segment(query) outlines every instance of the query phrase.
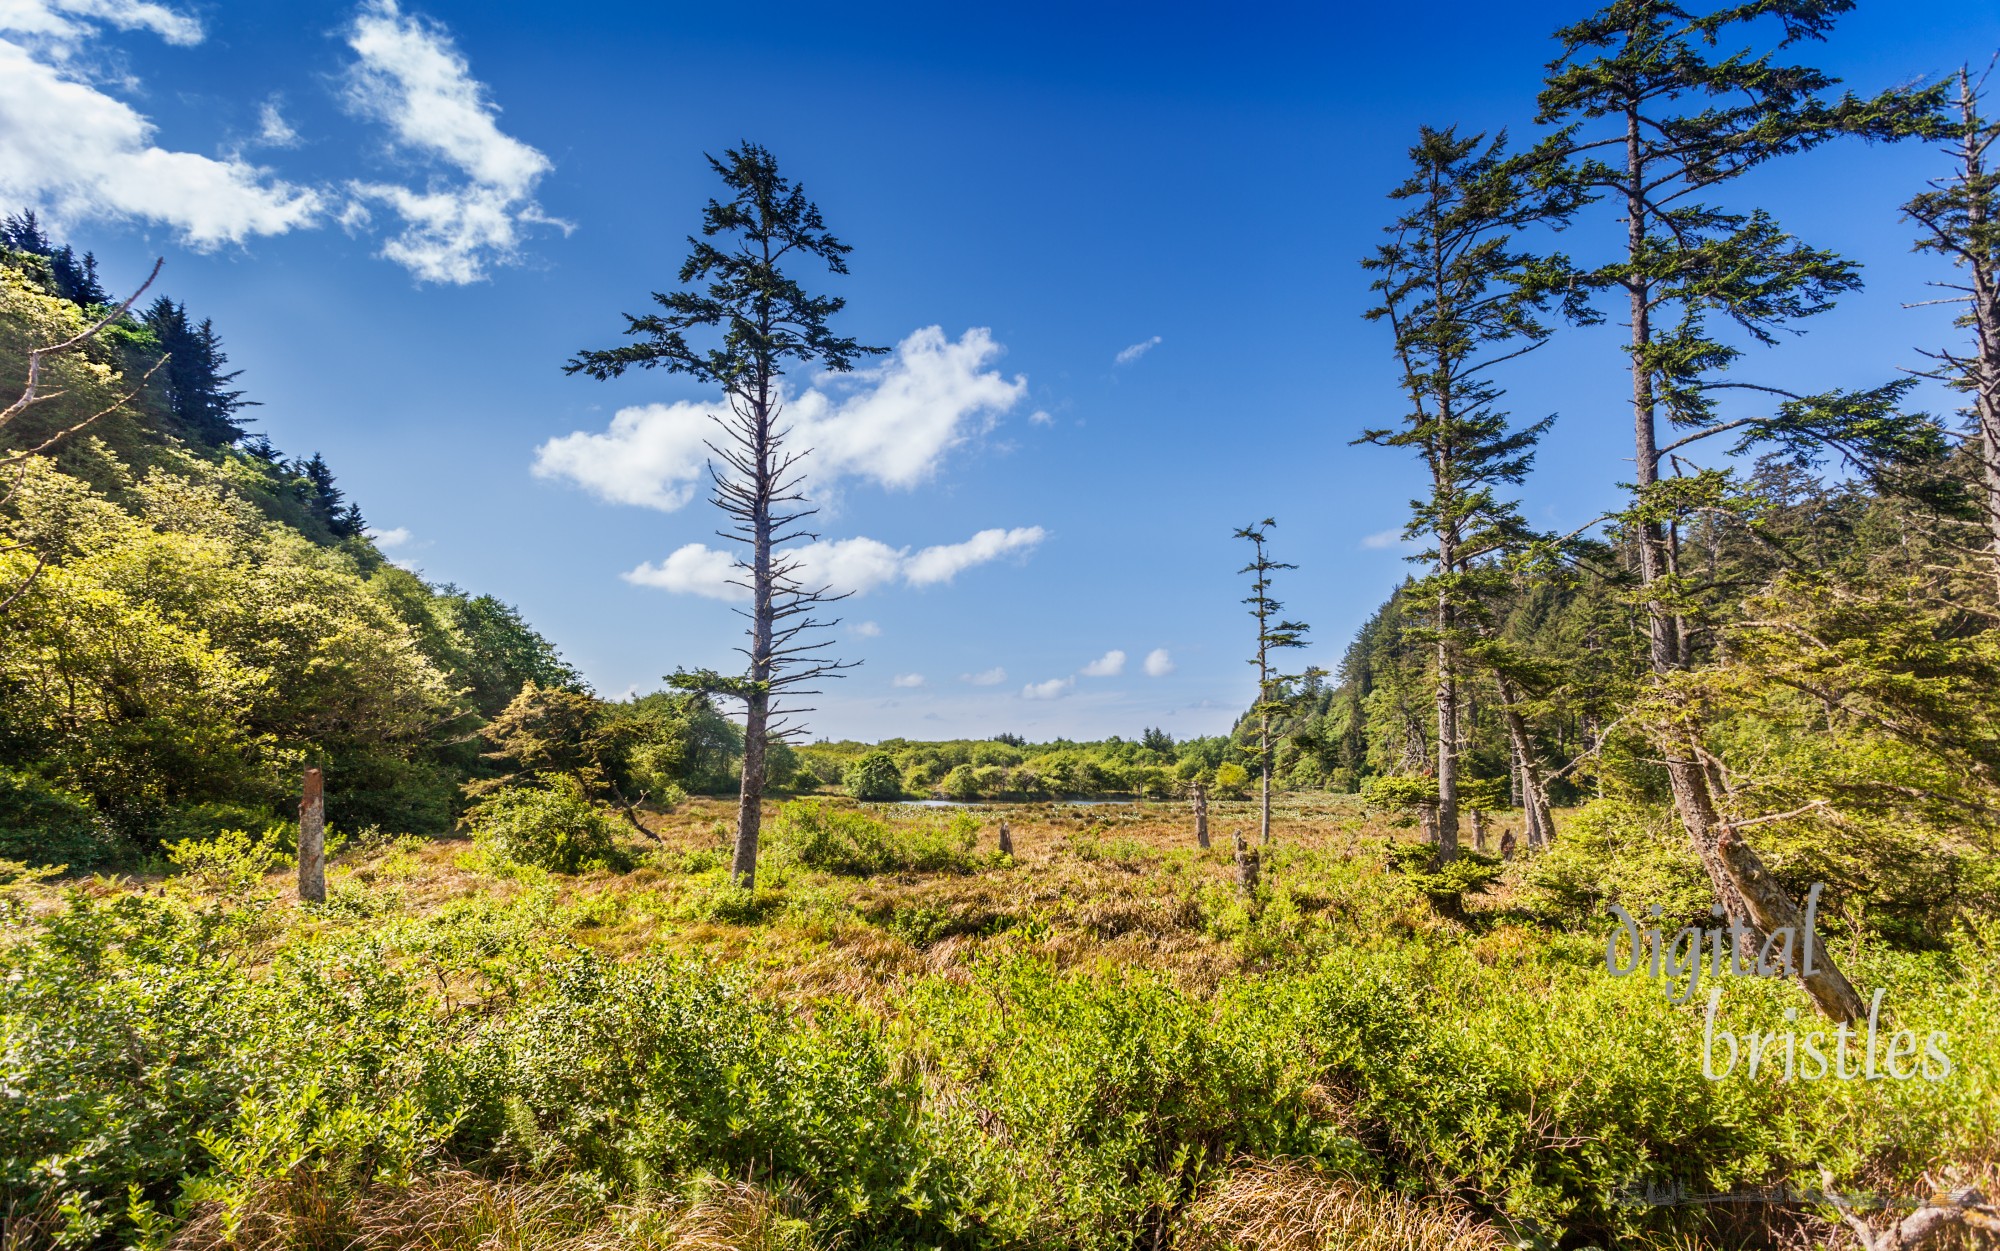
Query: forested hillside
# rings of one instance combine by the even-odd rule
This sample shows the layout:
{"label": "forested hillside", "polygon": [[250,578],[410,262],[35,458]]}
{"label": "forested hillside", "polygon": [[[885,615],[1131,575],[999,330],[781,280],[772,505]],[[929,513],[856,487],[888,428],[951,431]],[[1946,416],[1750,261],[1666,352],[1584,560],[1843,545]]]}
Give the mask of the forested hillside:
{"label": "forested hillside", "polygon": [[[253,429],[254,411],[215,326],[155,290],[80,348],[44,360],[37,399],[3,426],[5,544],[0,577],[0,858],[89,866],[229,827],[260,829],[295,805],[304,766],[322,765],[339,827],[440,832],[461,805],[460,784],[490,769],[478,731],[529,682],[573,686],[577,676],[515,610],[490,597],[433,585],[387,561],[366,536],[362,516],[320,456],[287,457]],[[0,240],[0,397],[23,396],[30,350],[70,340],[115,306],[144,275],[100,276],[93,257],[50,243],[31,214],[7,219]]]}

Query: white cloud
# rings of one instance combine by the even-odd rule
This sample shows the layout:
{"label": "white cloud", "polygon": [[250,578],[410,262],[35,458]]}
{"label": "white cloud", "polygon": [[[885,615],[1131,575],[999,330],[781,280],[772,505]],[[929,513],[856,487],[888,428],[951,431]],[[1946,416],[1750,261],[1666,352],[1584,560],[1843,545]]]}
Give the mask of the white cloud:
{"label": "white cloud", "polygon": [[1176,668],[1166,648],[1156,648],[1148,653],[1143,662],[1144,671],[1148,677],[1160,677],[1172,673]]}
{"label": "white cloud", "polygon": [[1045,410],[1037,410],[1030,415],[1029,420],[1030,425],[1039,425],[1048,426],[1054,424],[1054,417]]}
{"label": "white cloud", "polygon": [[[950,581],[960,571],[1032,547],[1043,537],[1039,526],[1012,530],[986,529],[964,543],[929,547],[915,553],[864,537],[810,543],[779,551],[795,563],[795,580],[806,588],[861,595],[898,580],[913,587]],[[739,584],[748,577],[732,552],[712,549],[701,543],[690,543],[674,551],[657,566],[648,561],[620,576],[630,583],[733,602],[748,600],[750,594]],[[867,637],[881,632],[870,621],[855,631]]]}
{"label": "white cloud", "polygon": [[997,666],[980,672],[961,675],[961,680],[975,686],[994,686],[1005,682],[1007,677],[1005,669]]}
{"label": "white cloud", "polygon": [[1085,665],[1080,672],[1086,677],[1103,677],[1116,676],[1122,673],[1128,656],[1123,650],[1112,649],[1099,658]]}
{"label": "white cloud", "polygon": [[[138,0],[0,0],[0,30],[70,45],[92,34],[88,19],[103,21],[124,30],[148,30],[175,45],[189,46],[201,43],[203,32],[198,19],[162,5]],[[87,19],[82,23],[70,18]]]}
{"label": "white cloud", "polygon": [[1012,553],[1030,551],[1044,539],[1045,531],[1039,526],[1005,529],[993,528],[980,531],[969,540],[956,544],[927,547],[908,560],[904,570],[905,579],[914,587],[952,581],[961,571]]}
{"label": "white cloud", "polygon": [[849,632],[858,637],[868,638],[879,637],[882,633],[881,627],[875,622],[871,620],[858,622],[849,626]]}
{"label": "white cloud", "polygon": [[1362,538],[1360,546],[1368,550],[1387,550],[1404,546],[1406,542],[1403,529],[1399,527],[1370,534]]}
{"label": "white cloud", "polygon": [[424,190],[383,182],[349,184],[356,201],[384,204],[402,218],[406,229],[384,245],[382,255],[407,267],[422,281],[462,284],[481,280],[491,264],[508,262],[517,255],[523,223],[565,225],[543,215],[533,199],[534,188],[552,164],[542,152],[502,132],[495,122],[497,110],[442,26],[402,14],[394,0],[368,0],[348,31],[348,43],[359,58],[349,74],[348,101],[354,112],[388,126],[398,150],[455,169],[466,181],[433,178]]}
{"label": "white cloud", "polygon": [[[804,465],[821,491],[843,477],[868,479],[888,488],[911,488],[935,474],[947,452],[986,430],[1026,394],[1024,378],[1007,379],[987,367],[1003,350],[985,328],[968,329],[955,343],[936,325],[909,334],[882,365],[845,375],[825,375],[803,393],[785,396],[784,422],[791,428],[789,446],[813,453]],[[674,511],[691,500],[704,476],[709,454],[705,444],[716,432],[711,416],[728,411],[719,397],[714,401],[642,405],[619,410],[603,433],[576,432],[547,441],[537,449],[533,471],[538,477],[565,479],[610,502]]]}
{"label": "white cloud", "polygon": [[925,685],[925,679],[923,675],[918,673],[894,675],[891,685],[896,688],[917,688]]}
{"label": "white cloud", "polygon": [[731,602],[740,602],[749,599],[749,592],[736,582],[742,577],[735,559],[729,553],[710,549],[701,543],[684,545],[672,553],[658,567],[648,561],[620,576],[632,584],[654,587],[676,593],[691,594]]}
{"label": "white cloud", "polygon": [[164,6],[132,0],[0,0],[0,30],[18,39],[0,39],[0,202],[40,206],[60,222],[94,218],[136,218],[173,227],[192,246],[204,248],[311,225],[324,209],[322,197],[313,190],[292,185],[236,157],[221,159],[159,147],[154,141],[156,126],[133,108],[85,81],[71,66],[82,41],[97,32],[96,22],[150,31],[177,45],[193,45],[203,38],[199,22]]}
{"label": "white cloud", "polygon": [[277,100],[266,100],[260,107],[258,143],[266,147],[289,148],[299,146],[301,138],[296,130],[284,117]]}
{"label": "white cloud", "polygon": [[388,549],[404,546],[409,543],[412,537],[411,531],[406,527],[397,527],[386,530],[369,529],[367,535],[377,548]]}
{"label": "white cloud", "polygon": [[1049,700],[1059,698],[1074,688],[1076,679],[1072,676],[1026,685],[1021,692],[1023,698],[1033,700]]}
{"label": "white cloud", "polygon": [[1136,362],[1162,341],[1160,336],[1156,335],[1148,339],[1128,346],[1116,353],[1115,364],[1121,366],[1128,365]]}

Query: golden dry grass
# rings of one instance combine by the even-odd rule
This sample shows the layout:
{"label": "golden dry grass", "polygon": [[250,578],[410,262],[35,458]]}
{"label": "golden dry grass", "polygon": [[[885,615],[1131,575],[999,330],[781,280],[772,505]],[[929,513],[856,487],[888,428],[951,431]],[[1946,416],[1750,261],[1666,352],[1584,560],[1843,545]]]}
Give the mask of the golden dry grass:
{"label": "golden dry grass", "polygon": [[1505,1251],[1515,1245],[1493,1227],[1477,1220],[1467,1209],[1451,1201],[1419,1202],[1369,1189],[1300,1164],[1272,1161],[1241,1164],[1185,1213],[1175,1245],[1183,1251]]}
{"label": "golden dry grass", "polygon": [[688,1194],[628,1205],[607,1204],[562,1183],[494,1181],[464,1171],[447,1170],[418,1177],[408,1188],[381,1188],[348,1200],[310,1177],[268,1185],[235,1214],[211,1205],[174,1236],[168,1251],[465,1251],[813,1251],[797,1193],[707,1179]]}

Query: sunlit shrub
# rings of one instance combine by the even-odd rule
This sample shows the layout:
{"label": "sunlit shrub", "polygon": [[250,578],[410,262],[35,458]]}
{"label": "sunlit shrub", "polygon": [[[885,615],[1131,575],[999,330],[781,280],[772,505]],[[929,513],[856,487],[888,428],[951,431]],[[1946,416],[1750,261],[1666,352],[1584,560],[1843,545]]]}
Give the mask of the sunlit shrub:
{"label": "sunlit shrub", "polygon": [[563,873],[576,873],[595,868],[623,868],[627,859],[617,840],[617,826],[614,819],[590,803],[579,782],[566,775],[542,775],[537,786],[508,788],[480,804],[468,817],[476,839],[501,859]]}

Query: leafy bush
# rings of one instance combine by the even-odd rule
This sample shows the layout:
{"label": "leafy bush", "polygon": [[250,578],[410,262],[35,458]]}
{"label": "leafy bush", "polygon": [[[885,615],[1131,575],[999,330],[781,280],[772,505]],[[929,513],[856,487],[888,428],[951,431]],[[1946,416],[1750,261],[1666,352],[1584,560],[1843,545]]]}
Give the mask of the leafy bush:
{"label": "leafy bush", "polygon": [[38,865],[64,865],[77,868],[91,866],[104,858],[112,846],[99,829],[94,807],[88,798],[64,790],[31,773],[0,766],[0,858]]}
{"label": "leafy bush", "polygon": [[1503,874],[1500,858],[1461,848],[1453,859],[1439,863],[1436,848],[1424,843],[1391,843],[1388,852],[1388,865],[1421,893],[1442,916],[1462,917],[1465,895],[1485,893]]}
{"label": "leafy bush", "polygon": [[1225,762],[1215,769],[1215,787],[1219,794],[1234,798],[1241,798],[1247,791],[1251,777],[1244,767],[1234,762]]}
{"label": "leafy bush", "polygon": [[960,812],[940,822],[914,824],[898,829],[865,813],[838,809],[821,800],[804,799],[787,802],[770,828],[771,844],[778,854],[807,867],[833,873],[865,875],[898,870],[931,871],[963,871],[971,867],[980,822],[972,814]]}
{"label": "leafy bush", "polygon": [[902,777],[893,757],[885,752],[876,751],[863,756],[846,770],[843,781],[850,795],[858,799],[869,801],[891,800],[902,795]]}
{"label": "leafy bush", "polygon": [[477,840],[505,860],[564,873],[575,873],[601,867],[622,868],[628,861],[618,843],[616,821],[590,803],[577,779],[564,775],[542,775],[537,786],[508,788],[477,806],[468,817]]}
{"label": "leafy bush", "polygon": [[1581,925],[1603,915],[1607,905],[1616,901],[1635,911],[1658,904],[1670,929],[1683,924],[1709,924],[1713,888],[1677,822],[1668,811],[1606,799],[1590,802],[1565,821],[1560,835],[1528,868],[1524,878],[1538,907],[1558,921]]}

